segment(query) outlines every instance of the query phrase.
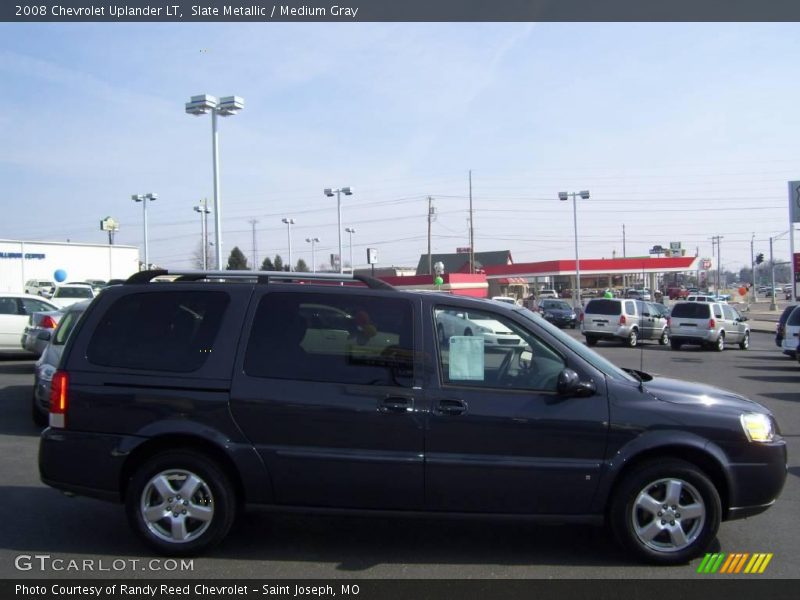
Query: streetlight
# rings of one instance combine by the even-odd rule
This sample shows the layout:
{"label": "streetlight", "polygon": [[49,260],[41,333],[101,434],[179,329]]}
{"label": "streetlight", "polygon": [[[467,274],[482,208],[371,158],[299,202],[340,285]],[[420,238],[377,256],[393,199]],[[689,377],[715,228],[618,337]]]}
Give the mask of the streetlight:
{"label": "streetlight", "polygon": [[293,266],[292,250],[291,229],[291,225],[295,224],[295,220],[292,218],[283,218],[282,222],[287,225],[288,246],[289,250],[289,270],[292,271],[294,267]]}
{"label": "streetlight", "polygon": [[312,272],[316,273],[315,252],[315,244],[320,242],[320,238],[314,237],[312,238],[306,238],[305,241],[312,244]]}
{"label": "streetlight", "polygon": [[212,148],[215,222],[215,243],[216,265],[217,270],[222,270],[221,210],[221,201],[220,197],[218,143],[217,116],[231,116],[236,114],[244,108],[244,100],[239,96],[230,96],[219,98],[205,94],[191,97],[189,102],[185,104],[185,113],[198,116],[211,112],[212,118]]}
{"label": "streetlight", "polygon": [[203,271],[208,269],[207,261],[208,243],[207,215],[211,212],[207,205],[207,200],[203,199],[199,205],[194,207],[194,211],[200,213],[201,217],[201,234],[202,256],[202,261]]}
{"label": "streetlight", "polygon": [[559,192],[558,196],[560,201],[567,201],[571,195],[573,202],[574,230],[575,256],[576,270],[576,307],[581,306],[580,266],[579,259],[578,247],[577,216],[576,199],[579,195],[583,199],[589,199],[590,195],[589,190],[582,190],[584,191],[570,193],[566,192]]}
{"label": "streetlight", "polygon": [[341,208],[340,193],[344,193],[346,195],[353,195],[352,187],[342,187],[342,188],[334,190],[330,188],[324,188],[324,194],[329,197],[332,197],[335,193],[337,197],[338,227],[339,266],[339,272],[343,274],[342,247],[342,239],[341,232],[342,234],[341,217]]}
{"label": "streetlight", "polygon": [[130,197],[136,202],[142,202],[143,208],[143,220],[144,242],[144,270],[150,269],[149,268],[148,235],[147,216],[147,211],[146,209],[148,201],[155,201],[158,197],[158,195],[153,193],[149,193],[145,194],[135,194]]}
{"label": "streetlight", "polygon": [[348,227],[344,230],[349,234],[350,248],[350,254],[351,272],[354,272],[353,254],[353,250],[352,235],[356,233],[356,229],[354,228]]}

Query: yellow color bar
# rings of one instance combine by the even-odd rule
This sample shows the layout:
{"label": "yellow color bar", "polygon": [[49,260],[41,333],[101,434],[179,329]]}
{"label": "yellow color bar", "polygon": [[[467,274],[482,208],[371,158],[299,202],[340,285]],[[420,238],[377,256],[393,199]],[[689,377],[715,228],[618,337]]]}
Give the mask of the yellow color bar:
{"label": "yellow color bar", "polygon": [[761,565],[760,569],[759,569],[758,573],[763,573],[771,560],[773,556],[773,553],[770,553],[766,555],[765,559]]}

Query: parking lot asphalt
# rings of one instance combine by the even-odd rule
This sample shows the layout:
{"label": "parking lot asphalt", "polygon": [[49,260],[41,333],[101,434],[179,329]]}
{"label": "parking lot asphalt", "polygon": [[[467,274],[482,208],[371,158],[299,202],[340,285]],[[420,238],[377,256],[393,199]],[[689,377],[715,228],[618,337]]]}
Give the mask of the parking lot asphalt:
{"label": "parking lot asphalt", "polygon": [[[675,578],[696,579],[699,560],[680,567],[656,567],[635,563],[611,541],[603,529],[577,525],[545,526],[522,522],[406,518],[275,515],[260,510],[247,510],[224,543],[208,555],[194,559],[191,570],[167,570],[165,563],[148,563],[154,558],[130,532],[121,506],[83,498],[69,498],[39,482],[37,464],[38,432],[29,415],[34,361],[0,358],[0,546],[0,578],[90,578],[94,577],[240,579],[250,578],[349,579],[376,578]],[[677,352],[648,341],[636,350],[601,342],[596,349],[618,365],[685,379],[701,381],[736,391],[768,406],[775,413],[789,446],[789,474],[782,496],[768,512],[746,520],[723,523],[713,549],[722,552],[769,552],[775,554],[762,578],[796,577],[800,540],[796,516],[800,492],[800,365],[780,354],[770,333],[753,333],[751,350],[729,349],[721,353],[687,347]],[[20,556],[50,556],[25,570],[30,561]],[[63,568],[77,561],[77,570],[53,568],[55,558]],[[569,333],[582,340],[578,330]]]}

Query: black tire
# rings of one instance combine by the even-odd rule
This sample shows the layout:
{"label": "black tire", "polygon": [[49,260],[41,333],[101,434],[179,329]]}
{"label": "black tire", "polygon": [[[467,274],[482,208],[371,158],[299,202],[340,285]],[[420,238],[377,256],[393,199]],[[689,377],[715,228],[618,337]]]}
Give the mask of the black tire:
{"label": "black tire", "polygon": [[748,350],[749,348],[749,332],[746,332],[744,336],[740,342],[739,343],[739,348],[743,350]]}
{"label": "black tire", "polygon": [[586,342],[588,346],[596,346],[598,341],[597,338],[590,336],[586,336]]}
{"label": "black tire", "polygon": [[725,347],[725,337],[724,332],[721,332],[717,340],[713,345],[713,349],[718,352],[724,351]]}
{"label": "black tire", "polygon": [[576,324],[574,323],[572,324],[571,325],[571,329],[574,330],[576,329]]}
{"label": "black tire", "polygon": [[[132,528],[147,545],[160,554],[167,556],[194,556],[206,551],[220,542],[227,534],[236,518],[237,502],[232,485],[218,464],[203,454],[188,449],[168,451],[156,455],[140,466],[130,479],[125,498],[127,515]],[[193,490],[188,498],[180,498],[181,484],[188,482],[189,474],[201,481]],[[177,520],[185,524],[183,531],[187,537],[185,541],[170,539],[173,535],[171,523]],[[143,514],[148,505],[151,511],[162,509],[163,515],[160,520],[147,522]],[[175,495],[164,499],[157,489],[156,479]],[[199,515],[210,512],[207,519],[191,518],[191,512],[193,508]],[[181,509],[182,514],[171,511]]]}
{"label": "black tire", "polygon": [[674,350],[680,350],[682,346],[682,344],[680,341],[673,339],[670,340],[670,345],[673,351]]}
{"label": "black tire", "polygon": [[638,331],[636,328],[632,328],[630,333],[627,338],[624,339],[623,342],[627,347],[634,348],[637,346],[639,341],[638,336]]}
{"label": "black tire", "polygon": [[663,345],[663,346],[667,345],[670,341],[669,334],[666,328],[662,331],[662,333],[658,341],[659,345]]}
{"label": "black tire", "polygon": [[[653,564],[666,565],[684,564],[705,551],[715,538],[720,524],[722,510],[719,494],[712,482],[701,470],[691,463],[676,459],[665,459],[661,458],[635,467],[616,487],[610,506],[609,521],[617,540],[640,559]],[[690,509],[695,518],[687,518]],[[673,537],[676,531],[679,537]]]}

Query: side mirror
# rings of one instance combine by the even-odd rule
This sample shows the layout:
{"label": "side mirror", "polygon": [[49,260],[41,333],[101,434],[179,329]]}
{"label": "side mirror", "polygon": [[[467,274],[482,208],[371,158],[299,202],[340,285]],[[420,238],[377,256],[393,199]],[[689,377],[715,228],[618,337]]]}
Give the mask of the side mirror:
{"label": "side mirror", "polygon": [[43,341],[49,341],[51,338],[51,332],[49,331],[42,331],[37,334],[37,339]]}
{"label": "side mirror", "polygon": [[594,383],[590,382],[582,382],[577,374],[573,369],[565,368],[558,374],[557,387],[557,391],[561,396],[570,397],[587,397],[593,395],[596,391],[596,387]]}

